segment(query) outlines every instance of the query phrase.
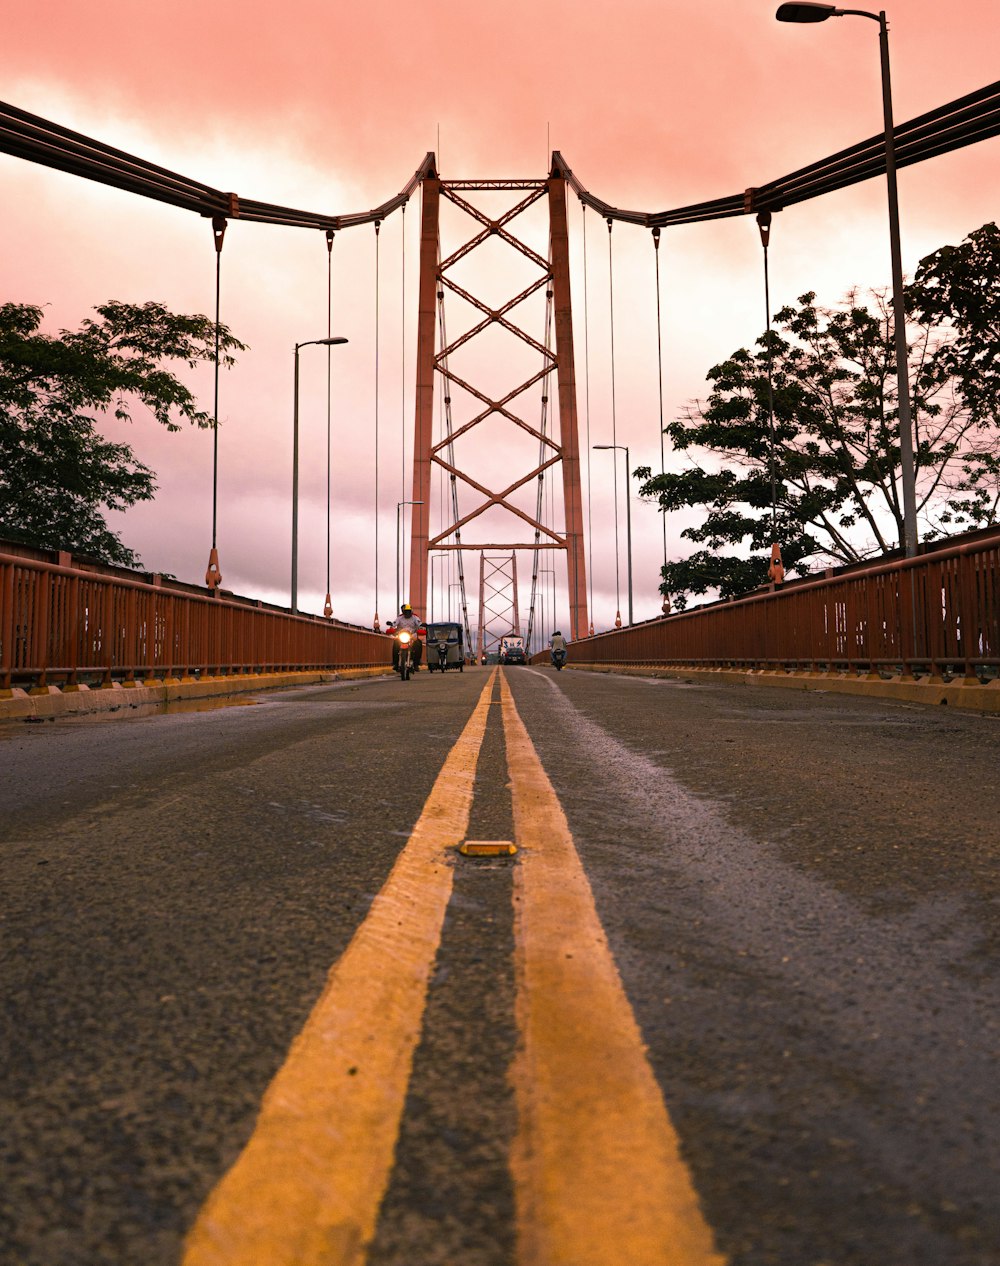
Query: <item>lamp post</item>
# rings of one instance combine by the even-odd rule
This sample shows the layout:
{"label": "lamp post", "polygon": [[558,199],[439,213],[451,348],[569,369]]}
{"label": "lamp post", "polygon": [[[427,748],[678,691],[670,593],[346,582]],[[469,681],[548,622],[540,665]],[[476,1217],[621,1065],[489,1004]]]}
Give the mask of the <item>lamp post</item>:
{"label": "lamp post", "polygon": [[594,445],[594,449],[607,450],[615,449],[625,451],[625,463],[626,483],[625,490],[627,529],[628,588],[628,622],[630,626],[634,623],[633,614],[633,582],[631,522],[629,484],[629,469],[630,463],[628,446],[612,444],[610,445]]}
{"label": "lamp post", "polygon": [[430,555],[430,618],[433,623],[434,618],[435,602],[435,594],[436,590],[435,581],[434,565],[447,559],[451,556],[448,551]]}
{"label": "lamp post", "polygon": [[299,352],[302,347],[313,345],[333,346],[347,343],[348,339],[344,337],[332,337],[324,339],[312,340],[294,344],[294,394],[293,417],[293,471],[292,494],[292,526],[290,603],[292,613],[297,612],[298,588],[298,504],[299,482]]}
{"label": "lamp post", "polygon": [[546,595],[544,589],[539,595],[541,607],[541,629],[540,642],[544,645],[546,626]]}
{"label": "lamp post", "polygon": [[[538,568],[538,575],[550,574],[553,578],[552,583],[551,612],[551,624],[550,633],[554,630],[554,626],[556,621],[555,586],[555,579],[556,573],[554,568]],[[545,639],[545,628],[543,619],[542,640],[542,645],[539,649],[544,649]],[[543,602],[543,610],[544,610],[546,594],[545,596],[544,586],[541,595]]]}
{"label": "lamp post", "polygon": [[400,536],[401,508],[405,505],[423,505],[424,501],[413,501],[405,500],[397,503],[396,548],[396,612],[400,610],[401,587],[400,586]]}
{"label": "lamp post", "polygon": [[906,325],[901,254],[887,23],[885,11],[873,12],[850,9],[839,9],[830,4],[810,3],[804,2],[782,3],[776,11],[776,20],[793,23],[815,23],[842,16],[862,16],[878,22],[879,28],[886,170],[887,178],[895,347],[897,366],[897,387],[905,553],[909,558],[916,554],[917,542],[915,467],[907,358]]}

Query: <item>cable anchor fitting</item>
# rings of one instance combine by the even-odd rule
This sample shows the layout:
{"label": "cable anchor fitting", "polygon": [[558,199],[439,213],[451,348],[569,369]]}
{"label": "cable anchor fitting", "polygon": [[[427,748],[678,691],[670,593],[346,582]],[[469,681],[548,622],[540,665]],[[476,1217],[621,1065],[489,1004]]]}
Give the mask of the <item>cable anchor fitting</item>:
{"label": "cable anchor fitting", "polygon": [[217,215],[212,218],[213,237],[216,253],[221,254],[228,221],[224,215]]}
{"label": "cable anchor fitting", "polygon": [[762,245],[765,250],[768,248],[772,217],[772,212],[769,210],[761,210],[757,212],[756,220],[759,230]]}
{"label": "cable anchor fitting", "polygon": [[205,586],[213,591],[215,596],[218,596],[219,588],[222,582],[222,577],[219,565],[218,549],[214,545],[211,549],[208,565],[205,575]]}
{"label": "cable anchor fitting", "polygon": [[777,586],[782,584],[784,579],[784,570],[779,543],[773,543],[771,547],[771,559],[768,571],[768,575],[772,583]]}

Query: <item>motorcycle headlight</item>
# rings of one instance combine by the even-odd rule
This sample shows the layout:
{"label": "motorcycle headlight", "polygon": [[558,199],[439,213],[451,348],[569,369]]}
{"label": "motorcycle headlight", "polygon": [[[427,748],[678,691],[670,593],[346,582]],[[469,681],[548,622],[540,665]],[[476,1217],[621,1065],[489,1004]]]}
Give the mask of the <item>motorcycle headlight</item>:
{"label": "motorcycle headlight", "polygon": [[399,640],[402,645],[408,645],[411,640],[411,636],[410,633],[404,631],[399,634]]}

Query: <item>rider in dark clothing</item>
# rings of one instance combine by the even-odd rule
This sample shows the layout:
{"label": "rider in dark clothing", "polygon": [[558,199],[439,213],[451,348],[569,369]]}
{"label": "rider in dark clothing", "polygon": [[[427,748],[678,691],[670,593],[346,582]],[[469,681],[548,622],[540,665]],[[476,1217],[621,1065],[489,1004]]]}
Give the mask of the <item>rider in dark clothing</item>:
{"label": "rider in dark clothing", "polygon": [[[400,614],[395,621],[395,634],[404,629],[413,635],[411,646],[411,672],[418,671],[422,655],[422,644],[418,634],[421,627],[421,622],[413,613],[412,606],[408,603],[404,603],[401,608]],[[399,642],[394,634],[393,647],[393,668],[398,669]]]}

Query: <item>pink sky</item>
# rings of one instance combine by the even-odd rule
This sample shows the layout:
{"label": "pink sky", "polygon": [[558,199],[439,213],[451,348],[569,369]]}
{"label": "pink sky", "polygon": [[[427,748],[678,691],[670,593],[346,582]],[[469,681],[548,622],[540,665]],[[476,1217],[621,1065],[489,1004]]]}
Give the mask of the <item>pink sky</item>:
{"label": "pink sky", "polygon": [[[877,26],[855,17],[806,28],[775,23],[775,0],[622,0],[614,5],[517,0],[502,7],[429,0],[362,6],[307,0],[291,9],[257,3],[40,0],[6,14],[0,58],[5,98],[15,105],[242,196],[337,214],[374,206],[400,189],[439,136],[444,178],[543,176],[547,132],[589,190],[615,205],[653,210],[726,195],[779,176],[880,130]],[[293,344],[326,333],[326,248],[320,233],[234,222],[223,255],[223,318],[252,348],[223,382],[221,399],[219,548],[226,588],[287,603]],[[0,156],[5,215],[6,299],[47,304],[47,329],[76,325],[99,301],[161,299],[180,311],[212,311],[215,257],[208,223],[193,215]],[[339,617],[369,623],[374,607],[374,233],[369,226],[339,234],[334,247],[334,331],[351,340],[334,354],[333,605]],[[759,238],[751,218],[665,231],[663,256],[666,415],[703,393],[707,368],[759,335],[764,321]],[[889,278],[884,181],[874,181],[783,212],[774,223],[771,254],[774,307],[812,289],[832,304],[852,285],[887,286]],[[995,0],[899,0],[889,12],[896,120],[902,121],[997,79],[1000,36]],[[400,215],[383,225],[381,240],[379,611],[384,621],[395,603],[395,503],[404,496],[400,436],[411,433],[419,201],[406,214],[406,368],[404,377]],[[210,545],[211,440],[205,433],[168,434],[138,418],[126,438],[159,476],[159,497],[115,524],[148,566],[200,581]],[[618,440],[631,446],[633,463],[659,464],[654,273],[650,233],[620,224],[614,234]],[[911,273],[922,256],[996,218],[997,140],[900,173],[904,268]],[[319,612],[325,590],[325,353],[303,350],[300,606]],[[610,442],[607,229],[594,217],[588,225],[591,441]],[[595,625],[608,626],[615,614],[610,455],[593,454]],[[636,617],[656,612],[661,536],[656,511],[634,503]],[[573,199],[577,360],[583,380],[581,215]],[[202,374],[203,401],[211,403],[210,378]]]}

